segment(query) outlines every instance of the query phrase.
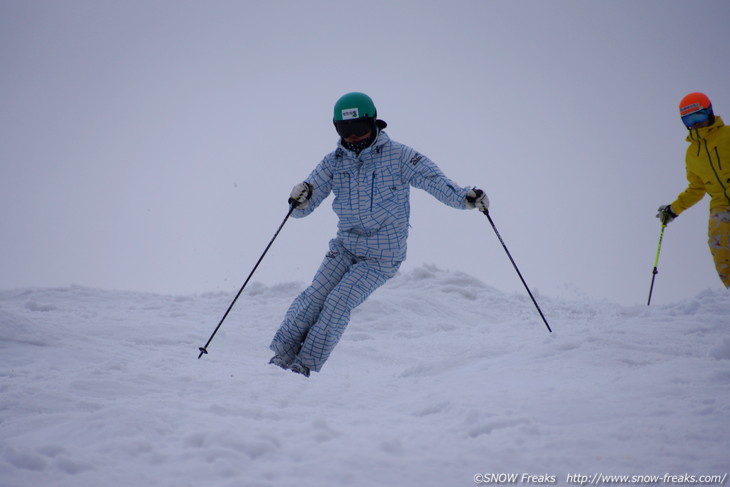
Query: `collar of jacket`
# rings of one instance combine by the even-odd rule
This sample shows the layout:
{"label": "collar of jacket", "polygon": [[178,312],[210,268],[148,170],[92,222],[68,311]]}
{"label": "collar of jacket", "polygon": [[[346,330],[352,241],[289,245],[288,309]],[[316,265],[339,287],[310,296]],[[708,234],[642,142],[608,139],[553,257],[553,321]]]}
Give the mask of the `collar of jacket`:
{"label": "collar of jacket", "polygon": [[343,151],[347,154],[354,157],[360,157],[365,154],[371,151],[376,149],[379,151],[381,147],[387,143],[390,139],[386,132],[379,130],[376,138],[375,142],[368,147],[362,150],[359,155],[343,146],[340,139],[337,144],[338,148]]}
{"label": "collar of jacket", "polygon": [[724,127],[724,123],[721,117],[716,115],[715,118],[715,122],[710,126],[697,129],[689,130],[689,133],[685,141],[692,143],[696,143],[702,140],[706,139],[711,136],[723,127]]}

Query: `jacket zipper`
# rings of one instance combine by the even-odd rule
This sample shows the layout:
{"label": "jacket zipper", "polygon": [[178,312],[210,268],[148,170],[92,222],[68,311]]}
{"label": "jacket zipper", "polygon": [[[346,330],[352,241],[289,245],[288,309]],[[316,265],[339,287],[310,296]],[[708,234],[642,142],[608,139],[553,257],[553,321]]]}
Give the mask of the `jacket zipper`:
{"label": "jacket zipper", "polygon": [[[705,151],[707,155],[710,166],[719,184],[723,191],[723,193],[729,204],[730,204],[730,195],[728,195],[727,188],[723,182],[713,163],[710,150],[706,139],[700,137],[700,147],[703,141],[705,145]],[[715,148],[715,152],[717,156],[718,160],[719,169],[722,169],[718,151],[716,146]]]}
{"label": "jacket zipper", "polygon": [[697,156],[699,157],[701,153],[702,143],[702,138],[699,134],[699,129],[696,129],[694,134],[698,143],[698,149],[696,155]]}
{"label": "jacket zipper", "polygon": [[[348,194],[351,195],[352,193],[352,178],[350,173],[347,173],[348,179],[347,177],[348,189]],[[353,198],[349,196],[350,210],[354,212],[353,203]]]}
{"label": "jacket zipper", "polygon": [[[716,146],[714,150],[717,158],[719,170],[722,171],[722,162],[717,148]],[[723,188],[726,199],[728,200],[728,204],[730,204],[730,195],[728,195],[727,189],[722,182],[718,175],[718,180],[720,180],[720,183]],[[728,182],[730,182],[730,179],[728,179]]]}
{"label": "jacket zipper", "polygon": [[717,147],[715,147],[714,151],[717,158],[718,164],[719,169],[722,170],[722,164],[721,160]]}
{"label": "jacket zipper", "polygon": [[375,173],[374,171],[372,175],[371,186],[371,200],[370,211],[372,214],[374,201],[375,181]]}

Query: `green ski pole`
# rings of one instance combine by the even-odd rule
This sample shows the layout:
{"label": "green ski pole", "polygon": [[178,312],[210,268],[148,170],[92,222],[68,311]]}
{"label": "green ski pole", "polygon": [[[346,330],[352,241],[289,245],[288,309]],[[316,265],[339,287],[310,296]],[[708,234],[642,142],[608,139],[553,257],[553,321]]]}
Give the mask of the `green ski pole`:
{"label": "green ski pole", "polygon": [[652,273],[652,277],[650,290],[647,305],[648,306],[650,305],[654,284],[656,275],[658,272],[658,264],[661,247],[664,233],[664,231],[667,225],[663,221],[661,228],[657,250],[653,269]]}

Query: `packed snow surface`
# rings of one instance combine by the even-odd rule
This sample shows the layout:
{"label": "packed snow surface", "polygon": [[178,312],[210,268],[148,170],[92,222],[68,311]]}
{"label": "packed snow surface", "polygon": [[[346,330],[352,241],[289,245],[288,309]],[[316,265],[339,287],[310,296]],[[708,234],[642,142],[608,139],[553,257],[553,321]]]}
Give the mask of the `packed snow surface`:
{"label": "packed snow surface", "polygon": [[478,474],[533,474],[564,485],[572,474],[665,475],[725,475],[730,469],[730,295],[719,287],[667,306],[623,306],[576,296],[556,298],[535,294],[554,332],[549,334],[526,293],[506,294],[469,275],[426,266],[396,276],[354,312],[348,330],[321,373],[308,379],[269,365],[268,345],[287,308],[306,283],[249,284],[201,360],[198,354],[237,292],[173,296],[72,287],[55,289],[21,289],[0,291],[0,483],[3,487],[252,486],[426,486],[453,487],[474,485]]}

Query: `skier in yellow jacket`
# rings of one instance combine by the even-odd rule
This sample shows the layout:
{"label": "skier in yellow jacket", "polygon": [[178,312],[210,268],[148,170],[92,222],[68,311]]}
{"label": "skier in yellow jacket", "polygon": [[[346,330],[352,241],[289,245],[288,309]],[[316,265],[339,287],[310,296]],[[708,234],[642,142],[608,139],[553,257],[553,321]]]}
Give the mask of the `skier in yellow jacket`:
{"label": "skier in yellow jacket", "polygon": [[666,225],[684,211],[701,200],[707,192],[710,196],[709,239],[708,243],[720,278],[725,286],[730,290],[730,126],[725,126],[721,118],[714,115],[711,103],[708,97],[702,93],[691,93],[683,98],[679,105],[681,119],[690,132],[686,140],[690,143],[686,155],[686,170],[688,185],[672,204],[660,206],[657,216]]}

